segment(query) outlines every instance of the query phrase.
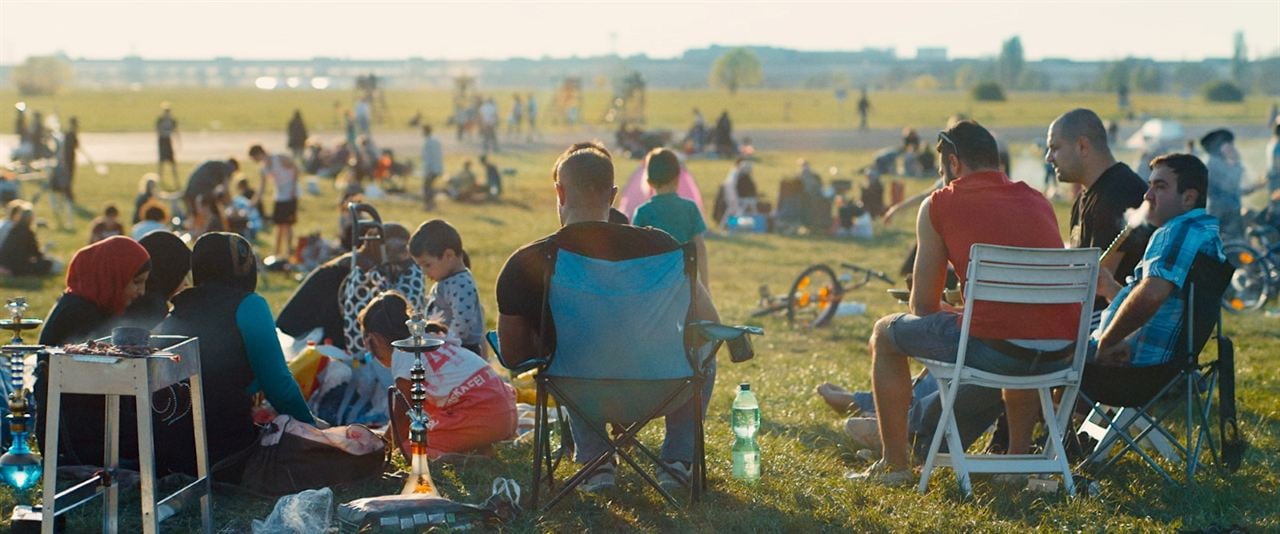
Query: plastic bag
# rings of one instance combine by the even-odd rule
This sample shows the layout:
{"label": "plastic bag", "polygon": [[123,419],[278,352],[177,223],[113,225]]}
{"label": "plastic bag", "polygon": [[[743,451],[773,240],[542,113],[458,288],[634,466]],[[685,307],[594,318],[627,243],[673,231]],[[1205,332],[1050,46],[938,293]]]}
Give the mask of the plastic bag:
{"label": "plastic bag", "polygon": [[296,494],[283,496],[279,499],[270,515],[264,520],[253,520],[251,527],[253,534],[302,534],[319,533],[327,531],[331,525],[332,517],[333,491],[326,487],[316,490],[307,490]]}

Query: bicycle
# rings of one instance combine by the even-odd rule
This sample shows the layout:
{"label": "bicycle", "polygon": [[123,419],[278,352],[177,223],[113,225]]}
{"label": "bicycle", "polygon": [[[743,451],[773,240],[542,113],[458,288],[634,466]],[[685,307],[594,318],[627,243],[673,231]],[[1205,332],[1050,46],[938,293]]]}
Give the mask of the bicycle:
{"label": "bicycle", "polygon": [[826,264],[815,264],[806,268],[794,279],[787,293],[780,295],[773,295],[765,284],[759,288],[761,299],[758,308],[751,313],[752,318],[784,311],[789,324],[793,326],[798,322],[812,328],[824,327],[836,314],[844,295],[865,286],[875,278],[892,286],[897,283],[885,273],[849,263],[841,263],[840,268],[846,271],[837,276],[836,271]]}
{"label": "bicycle", "polygon": [[1227,260],[1235,266],[1236,270],[1222,298],[1222,307],[1228,311],[1235,313],[1245,313],[1257,311],[1265,306],[1267,302],[1275,299],[1280,291],[1280,240],[1270,239],[1275,229],[1265,224],[1254,224],[1249,227],[1247,241],[1231,241],[1222,247]]}

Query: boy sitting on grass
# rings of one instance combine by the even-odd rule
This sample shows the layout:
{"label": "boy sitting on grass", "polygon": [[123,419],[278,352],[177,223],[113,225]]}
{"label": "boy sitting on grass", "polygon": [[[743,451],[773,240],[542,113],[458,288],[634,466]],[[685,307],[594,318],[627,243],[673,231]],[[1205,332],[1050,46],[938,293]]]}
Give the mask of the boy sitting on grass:
{"label": "boy sitting on grass", "polygon": [[655,195],[637,209],[632,224],[641,227],[647,226],[665,231],[683,245],[692,242],[695,248],[698,267],[698,275],[704,286],[709,287],[707,253],[703,235],[707,229],[702,215],[695,202],[679,197],[677,193],[678,180],[681,170],[680,163],[674,152],[665,148],[655,148],[646,155],[647,182],[655,191]]}

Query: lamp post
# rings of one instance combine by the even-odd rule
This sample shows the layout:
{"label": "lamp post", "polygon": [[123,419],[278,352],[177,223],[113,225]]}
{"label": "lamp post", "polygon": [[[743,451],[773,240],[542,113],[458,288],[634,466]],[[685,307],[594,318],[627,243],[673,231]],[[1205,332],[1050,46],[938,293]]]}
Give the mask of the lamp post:
{"label": "lamp post", "polygon": [[41,478],[42,466],[39,456],[32,452],[27,442],[29,415],[28,393],[23,383],[24,356],[43,348],[35,345],[25,345],[21,337],[21,331],[38,328],[43,321],[23,317],[27,309],[25,297],[10,298],[5,306],[10,318],[0,320],[0,329],[13,331],[13,339],[1,349],[9,358],[9,373],[8,418],[12,442],[8,450],[0,459],[0,480],[15,489],[20,503],[24,500],[27,490],[37,484]]}

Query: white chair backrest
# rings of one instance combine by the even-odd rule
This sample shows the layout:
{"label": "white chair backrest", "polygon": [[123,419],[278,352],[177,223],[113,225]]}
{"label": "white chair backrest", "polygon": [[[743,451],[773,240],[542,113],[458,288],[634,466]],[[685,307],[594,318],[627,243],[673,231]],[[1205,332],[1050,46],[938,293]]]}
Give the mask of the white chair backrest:
{"label": "white chair backrest", "polygon": [[1100,250],[1096,248],[1076,249],[1049,249],[1013,247],[982,244],[975,244],[971,247],[965,291],[965,310],[961,336],[967,339],[975,302],[982,301],[1027,304],[1080,304],[1075,340],[1077,348],[1072,368],[1079,369],[1083,367],[1084,347],[1089,334],[1089,319],[1096,290]]}

